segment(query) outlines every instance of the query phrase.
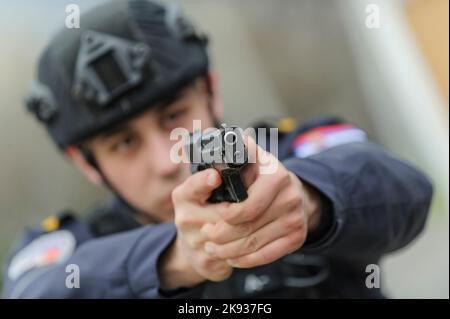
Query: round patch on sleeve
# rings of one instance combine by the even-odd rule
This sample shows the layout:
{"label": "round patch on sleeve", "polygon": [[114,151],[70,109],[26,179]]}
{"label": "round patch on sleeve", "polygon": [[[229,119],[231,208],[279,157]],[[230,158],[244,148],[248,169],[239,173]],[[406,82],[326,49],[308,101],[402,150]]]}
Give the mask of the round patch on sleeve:
{"label": "round patch on sleeve", "polygon": [[72,233],[66,230],[61,230],[42,235],[35,239],[17,253],[12,259],[8,271],[8,275],[11,280],[15,280],[23,274],[34,268],[42,267],[57,263],[61,263],[68,259],[72,254],[76,245],[76,240]]}

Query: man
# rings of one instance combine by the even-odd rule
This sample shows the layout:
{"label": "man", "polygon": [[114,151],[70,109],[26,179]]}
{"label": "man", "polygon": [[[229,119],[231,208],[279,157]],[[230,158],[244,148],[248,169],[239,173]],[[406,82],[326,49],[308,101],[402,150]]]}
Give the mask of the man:
{"label": "man", "polygon": [[[257,157],[242,170],[242,177],[248,190],[248,198],[239,203],[209,203],[208,198],[222,182],[217,170],[208,169],[191,175],[188,164],[178,164],[170,160],[170,152],[175,143],[169,137],[174,128],[185,128],[192,131],[194,120],[200,120],[203,128],[218,126],[223,108],[216,94],[216,81],[209,69],[206,40],[175,7],[141,0],[107,3],[81,16],[81,29],[62,30],[50,43],[40,59],[38,73],[27,106],[47,128],[54,141],[87,179],[97,185],[105,184],[115,195],[113,201],[82,219],[68,212],[44,220],[41,227],[27,231],[14,247],[5,269],[4,296],[10,298],[120,298],[199,297],[379,298],[383,296],[379,289],[366,284],[366,266],[378,263],[383,255],[407,245],[423,230],[432,194],[432,186],[421,173],[393,157],[369,141],[363,131],[352,125],[333,118],[318,119],[280,136],[279,157],[268,154],[250,138],[245,142],[249,152]],[[276,164],[276,170],[270,174],[261,173],[263,156]],[[68,266],[79,271],[79,280],[68,281]]]}

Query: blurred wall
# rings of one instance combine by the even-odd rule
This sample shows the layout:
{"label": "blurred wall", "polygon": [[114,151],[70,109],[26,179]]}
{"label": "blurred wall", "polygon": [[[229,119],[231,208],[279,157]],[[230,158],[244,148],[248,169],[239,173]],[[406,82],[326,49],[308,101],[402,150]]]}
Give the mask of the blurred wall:
{"label": "blurred wall", "polygon": [[[35,63],[39,53],[56,29],[64,23],[65,13],[65,6],[70,1],[43,1],[38,3],[34,1],[21,1],[19,2],[1,2],[0,7],[0,38],[2,44],[0,50],[0,161],[1,165],[0,172],[0,260],[4,257],[13,239],[19,235],[25,225],[37,224],[45,217],[67,208],[82,210],[89,206],[91,200],[102,196],[102,191],[90,186],[63,158],[50,141],[45,131],[38,125],[33,117],[26,113],[22,102],[34,73]],[[92,7],[91,1],[80,1],[81,7]]]}
{"label": "blurred wall", "polygon": [[[365,107],[373,122],[376,134],[383,145],[396,155],[420,168],[427,173],[434,185],[434,196],[431,212],[424,232],[406,248],[389,255],[383,259],[384,271],[384,286],[392,297],[418,298],[448,297],[449,250],[448,243],[448,202],[448,164],[449,160],[448,119],[448,101],[440,91],[433,70],[431,61],[422,49],[420,39],[416,33],[408,16],[408,6],[415,5],[417,1],[363,0],[345,0],[339,2],[339,13],[342,17],[356,69],[362,93],[366,102]],[[376,5],[380,14],[380,23],[378,28],[368,28],[366,22],[366,9],[368,5]],[[428,25],[439,43],[439,47],[444,48],[448,40],[439,24]]]}
{"label": "blurred wall", "polygon": [[431,68],[442,95],[448,102],[449,96],[449,2],[448,0],[416,0],[414,1],[407,1],[405,4],[406,15],[412,30],[417,39],[418,45],[423,52],[425,57]]}

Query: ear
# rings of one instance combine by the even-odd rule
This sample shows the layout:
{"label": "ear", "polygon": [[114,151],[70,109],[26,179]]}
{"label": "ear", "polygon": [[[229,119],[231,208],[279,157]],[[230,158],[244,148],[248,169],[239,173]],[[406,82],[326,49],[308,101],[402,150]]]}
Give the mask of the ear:
{"label": "ear", "polygon": [[211,91],[212,97],[212,110],[214,115],[216,119],[222,119],[224,110],[222,102],[219,96],[219,87],[218,83],[219,83],[217,74],[214,72],[210,71],[208,74],[207,79],[208,80]]}
{"label": "ear", "polygon": [[92,183],[99,186],[102,182],[102,178],[98,171],[90,164],[86,160],[83,155],[78,148],[72,146],[68,146],[64,151],[66,155],[74,164],[81,173]]}

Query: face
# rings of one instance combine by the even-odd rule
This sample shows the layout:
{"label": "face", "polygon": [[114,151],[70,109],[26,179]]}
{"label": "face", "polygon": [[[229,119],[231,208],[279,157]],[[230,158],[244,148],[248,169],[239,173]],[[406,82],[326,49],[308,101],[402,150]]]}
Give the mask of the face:
{"label": "face", "polygon": [[[172,162],[169,156],[171,147],[178,141],[170,141],[170,132],[177,127],[182,127],[192,131],[193,120],[201,120],[203,129],[215,125],[208,103],[211,98],[206,89],[206,82],[202,79],[182,90],[169,102],[151,108],[137,117],[119,125],[110,130],[88,141],[85,145],[93,154],[100,168],[113,188],[120,193],[123,198],[144,215],[160,221],[166,221],[173,218],[173,205],[171,199],[171,194],[174,188],[185,180],[190,175],[189,164],[177,164]],[[217,103],[212,99],[213,109],[217,107]]]}

